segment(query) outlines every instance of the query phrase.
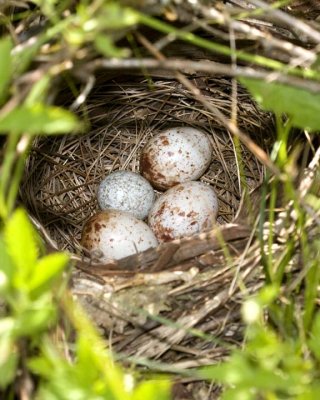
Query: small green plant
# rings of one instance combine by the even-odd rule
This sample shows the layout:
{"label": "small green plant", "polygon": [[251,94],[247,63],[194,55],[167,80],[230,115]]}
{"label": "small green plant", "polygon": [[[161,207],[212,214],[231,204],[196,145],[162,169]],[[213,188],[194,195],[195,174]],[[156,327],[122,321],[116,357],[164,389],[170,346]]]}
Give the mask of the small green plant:
{"label": "small green plant", "polygon": [[281,334],[264,320],[264,315],[275,295],[279,295],[279,290],[273,286],[266,287],[255,297],[247,300],[243,306],[243,317],[247,324],[245,345],[243,349],[233,351],[228,361],[219,365],[206,368],[199,373],[204,378],[220,382],[225,389],[221,398],[238,400],[271,399],[288,399],[315,400],[319,398],[320,392],[319,350],[320,324],[320,316],[318,312],[313,322],[308,338],[302,340],[292,335],[281,336]]}
{"label": "small green plant", "polygon": [[[257,295],[249,299],[243,304],[242,311],[243,318],[247,325],[244,345],[242,349],[232,351],[229,359],[221,364],[203,369],[200,373],[202,377],[221,383],[224,389],[221,398],[227,400],[282,399],[317,400],[320,395],[320,343],[320,313],[317,308],[320,276],[319,262],[320,258],[319,224],[312,224],[320,213],[319,194],[319,166],[317,162],[313,163],[311,172],[313,177],[306,194],[302,187],[297,188],[292,170],[295,160],[288,152],[291,128],[296,127],[315,131],[320,128],[319,118],[320,102],[319,95],[283,85],[255,80],[241,79],[262,107],[275,113],[277,124],[277,138],[271,157],[279,169],[280,175],[274,178],[269,187],[270,198],[267,209],[266,201],[262,201],[260,217],[260,246],[266,284]],[[286,241],[282,247],[282,251],[274,252],[276,213],[276,202],[281,185],[284,193],[282,198],[284,209],[282,222]],[[269,231],[264,228],[266,221],[269,226]],[[297,251],[299,255],[299,263],[297,264]],[[265,186],[270,184],[266,178]]]}
{"label": "small green plant", "polygon": [[[0,275],[1,311],[0,326],[0,393],[6,394],[8,399],[16,392],[21,395],[33,376],[32,382],[36,382],[35,399],[77,399],[152,400],[156,398],[166,400],[170,398],[170,386],[168,380],[147,381],[137,384],[133,372],[126,373],[114,364],[112,357],[105,344],[81,310],[73,301],[66,287],[69,261],[67,254],[57,253],[45,255],[42,243],[23,210],[18,209],[9,218],[0,236],[0,252],[1,256]],[[73,332],[75,336],[74,341],[67,337],[56,342],[55,338],[62,329],[64,323],[65,332]]]}

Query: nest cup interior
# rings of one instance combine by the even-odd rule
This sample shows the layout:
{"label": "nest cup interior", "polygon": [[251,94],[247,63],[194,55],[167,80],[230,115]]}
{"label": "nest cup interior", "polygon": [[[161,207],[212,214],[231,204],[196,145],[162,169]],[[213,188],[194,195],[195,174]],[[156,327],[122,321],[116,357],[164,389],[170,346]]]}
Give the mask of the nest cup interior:
{"label": "nest cup interior", "polygon": [[[203,105],[199,104],[185,88],[174,80],[159,78],[150,80],[134,77],[129,77],[103,82],[99,80],[81,112],[90,120],[90,130],[85,134],[38,138],[34,141],[31,152],[26,164],[24,180],[21,189],[21,198],[29,211],[47,232],[58,248],[81,254],[80,238],[84,222],[99,209],[96,197],[97,186],[104,177],[114,170],[128,170],[139,172],[139,160],[141,150],[150,137],[167,128],[178,126],[191,126],[200,129],[208,134],[212,142],[213,148],[212,161],[207,172],[199,179],[215,188],[219,201],[219,210],[217,222],[221,224],[231,222],[237,213],[243,188],[254,189],[261,183],[264,173],[264,169],[252,153],[232,138],[230,134]],[[262,146],[266,147],[263,137],[271,137],[270,132],[272,125],[271,116],[260,111],[243,88],[238,87],[237,96],[234,100],[236,105],[238,126]],[[196,84],[208,101],[230,118],[233,102],[231,80],[222,78],[196,77]]]}

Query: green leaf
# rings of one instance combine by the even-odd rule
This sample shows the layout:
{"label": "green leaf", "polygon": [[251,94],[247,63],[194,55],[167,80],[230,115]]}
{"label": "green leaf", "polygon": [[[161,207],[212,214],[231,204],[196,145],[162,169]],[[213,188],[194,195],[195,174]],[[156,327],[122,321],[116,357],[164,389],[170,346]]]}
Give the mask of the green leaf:
{"label": "green leaf", "polygon": [[81,130],[81,124],[74,114],[61,108],[53,106],[49,106],[39,103],[40,104],[24,105],[16,108],[7,114],[0,118],[0,132],[5,134],[9,132],[16,134],[25,133],[43,135],[69,133],[74,133]]}
{"label": "green leaf", "polygon": [[292,384],[287,377],[283,377],[279,371],[275,371],[259,368],[258,365],[251,364],[251,362],[245,358],[245,356],[239,352],[235,352],[232,356],[229,361],[218,365],[206,367],[201,371],[201,375],[206,379],[214,380],[229,385],[236,386],[240,388],[254,388],[274,390],[276,389],[283,390],[287,389],[288,383]]}
{"label": "green leaf", "polygon": [[43,377],[49,378],[51,376],[52,378],[52,371],[53,367],[52,363],[44,356],[42,355],[39,357],[35,357],[28,360],[27,363],[28,367],[30,368],[32,372]]}
{"label": "green leaf", "polygon": [[305,298],[303,319],[305,331],[308,332],[312,323],[314,318],[314,314],[316,307],[318,290],[320,278],[320,272],[318,259],[313,261],[311,259],[308,266],[308,271],[305,278],[305,283],[304,298]]}
{"label": "green leaf", "polygon": [[6,337],[10,337],[11,336],[14,329],[15,322],[14,318],[10,317],[5,317],[7,318],[1,318],[0,321],[0,340],[1,338],[0,345],[1,343],[0,350],[2,350],[0,353],[1,354],[3,354],[4,350],[2,347],[4,342],[1,341]]}
{"label": "green leaf", "polygon": [[[305,203],[311,207],[316,211],[319,211],[320,209],[320,193],[316,195],[312,194],[307,194],[304,199]],[[318,191],[320,189],[319,187]]]}
{"label": "green leaf", "polygon": [[162,400],[167,400],[171,399],[171,386],[170,382],[166,380],[158,381],[154,380],[150,380],[139,385],[134,392],[133,397],[132,395],[132,400],[138,400],[142,399],[147,400],[155,400],[153,399]]}
{"label": "green leaf", "polygon": [[16,306],[16,310],[15,317],[16,321],[15,326],[15,336],[20,337],[32,336],[42,331],[47,331],[56,319],[56,308],[53,302],[51,293],[47,292],[36,300],[28,303],[24,302]]}
{"label": "green leaf", "polygon": [[122,7],[118,2],[112,1],[114,2],[107,3],[102,9],[98,16],[99,25],[100,29],[106,28],[108,31],[113,30],[117,30],[137,24],[139,21],[137,14],[129,8]]}
{"label": "green leaf", "polygon": [[31,278],[28,285],[28,289],[31,291],[37,290],[37,292],[41,291],[46,290],[47,286],[52,280],[58,276],[67,264],[69,259],[67,254],[61,253],[55,253],[46,256],[39,260],[34,266]]}
{"label": "green leaf", "polygon": [[309,347],[319,362],[320,360],[320,340],[319,342],[320,334],[320,313],[317,313],[314,319],[311,331],[311,337],[308,342]]}
{"label": "green leaf", "polygon": [[4,288],[5,289],[7,285],[10,285],[12,278],[14,270],[14,267],[11,259],[7,251],[7,248],[4,240],[2,236],[0,236],[0,272],[5,275],[0,275],[0,294]]}
{"label": "green leaf", "polygon": [[125,400],[129,400],[130,396],[129,393],[124,386],[124,380],[122,372],[117,365],[114,365],[106,350],[101,345],[100,339],[96,337],[94,331],[90,332],[91,328],[86,331],[80,332],[78,329],[78,336],[76,352],[77,356],[77,369],[76,373],[79,381],[92,385],[92,382],[99,382],[98,377],[99,375],[106,385],[107,389],[110,393],[109,399],[110,398]]}
{"label": "green leaf", "polygon": [[12,351],[8,356],[4,363],[0,363],[0,388],[4,388],[12,382],[16,373],[18,361],[18,356],[16,352]]}
{"label": "green leaf", "polygon": [[255,390],[250,389],[252,388],[239,389],[238,387],[234,389],[229,389],[224,392],[221,398],[221,400],[255,400],[259,398]]}
{"label": "green leaf", "polygon": [[303,89],[297,88],[282,84],[272,82],[268,82],[261,80],[245,78],[240,78],[240,82],[247,87],[255,99],[264,109],[272,111],[277,115],[286,114],[291,120],[293,126],[304,129],[313,130],[320,130],[320,94],[315,94]]}
{"label": "green leaf", "polygon": [[[86,341],[82,335],[78,338],[77,345],[77,375],[79,379],[83,382],[93,382],[97,380],[100,374],[99,367],[97,360],[97,356],[91,347],[93,343],[92,341]],[[94,368],[91,367],[94,366]]]}
{"label": "green leaf", "polygon": [[16,267],[14,272],[13,283],[15,287],[21,290],[28,288],[29,280],[38,257],[38,248],[36,238],[36,234],[34,229],[26,214],[22,209],[18,209],[9,220],[5,228],[5,239],[7,246],[7,251]]}
{"label": "green leaf", "polygon": [[95,39],[95,46],[98,51],[103,55],[107,57],[116,57],[120,58],[128,56],[128,49],[116,47],[109,36],[103,35],[98,35]]}
{"label": "green leaf", "polygon": [[304,392],[297,396],[295,400],[315,400],[320,398],[320,386],[318,382],[317,382],[311,387],[304,387]]}
{"label": "green leaf", "polygon": [[26,107],[27,106],[31,106],[36,103],[38,103],[41,101],[45,101],[47,95],[50,88],[50,85],[52,77],[51,78],[50,74],[45,74],[42,78],[32,85],[32,86],[25,102]]}
{"label": "green leaf", "polygon": [[30,65],[35,59],[39,50],[41,47],[41,45],[45,43],[44,34],[39,37],[33,37],[34,42],[28,46],[25,47],[19,51],[15,52],[12,56],[12,60],[13,68],[15,74],[20,75],[28,69]]}
{"label": "green leaf", "polygon": [[[28,366],[37,374],[44,378],[42,381],[42,386],[40,390],[41,394],[38,398],[46,400],[50,398],[62,400],[76,399],[81,400],[100,400],[104,399],[113,400],[123,400],[131,398],[127,395],[122,396],[124,390],[121,383],[119,387],[122,391],[120,396],[116,396],[111,393],[108,383],[103,378],[95,363],[91,363],[89,358],[88,363],[84,363],[75,356],[76,361],[70,364],[63,356],[54,343],[45,338],[42,344],[41,358],[33,359],[28,362]],[[86,347],[90,348],[90,344],[94,347],[94,343],[88,343]],[[116,367],[112,364],[110,364],[110,370]]]}
{"label": "green leaf", "polygon": [[4,388],[7,384],[11,383],[16,371],[17,361],[17,353],[14,349],[14,340],[13,333],[15,324],[15,320],[10,317],[0,319],[0,387]]}
{"label": "green leaf", "polygon": [[0,40],[0,106],[6,98],[8,87],[12,72],[12,64],[11,55],[12,43],[10,38],[7,37]]}

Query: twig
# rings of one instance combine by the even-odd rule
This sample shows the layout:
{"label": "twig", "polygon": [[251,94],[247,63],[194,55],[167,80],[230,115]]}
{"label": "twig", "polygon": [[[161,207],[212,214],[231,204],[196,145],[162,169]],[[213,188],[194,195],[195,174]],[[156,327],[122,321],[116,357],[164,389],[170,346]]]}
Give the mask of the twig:
{"label": "twig", "polygon": [[302,47],[293,44],[287,41],[281,40],[263,32],[256,28],[251,26],[244,22],[235,20],[231,18],[227,15],[220,12],[214,7],[210,7],[203,10],[204,15],[208,15],[213,18],[219,23],[230,27],[234,30],[245,34],[247,38],[256,39],[262,42],[265,46],[277,48],[285,52],[286,53],[290,53],[293,57],[298,57],[306,61],[310,64],[316,60],[316,54],[309,50],[307,50]]}
{"label": "twig", "polygon": [[35,218],[29,214],[29,218],[36,228],[41,234],[44,239],[45,239],[46,243],[50,246],[52,250],[57,251],[59,250],[57,245],[55,241],[54,241],[46,230],[41,223],[38,222],[36,218]]}
{"label": "twig", "polygon": [[288,26],[294,27],[297,30],[306,35],[317,43],[320,43],[320,33],[304,22],[278,9],[272,8],[270,4],[265,3],[264,1],[258,0],[250,0],[250,2],[256,6],[261,8],[265,10],[274,16],[279,20],[283,22]]}
{"label": "twig", "polygon": [[70,107],[71,110],[73,111],[77,110],[80,106],[82,104],[85,102],[93,87],[95,83],[95,79],[94,75],[89,75],[86,84],[84,88],[80,94],[75,100]]}
{"label": "twig", "polygon": [[248,67],[233,67],[229,65],[206,60],[202,61],[193,61],[179,58],[175,59],[156,60],[152,58],[137,59],[133,58],[131,59],[99,59],[87,64],[82,70],[90,74],[94,71],[101,68],[108,69],[143,69],[147,68],[152,69],[161,69],[174,71],[179,70],[186,74],[190,74],[202,72],[212,75],[239,77],[244,77],[256,79],[263,79],[269,82],[274,81],[302,88],[314,92],[320,92],[320,84],[315,81],[310,81],[287,75],[270,73],[270,71],[259,70]]}

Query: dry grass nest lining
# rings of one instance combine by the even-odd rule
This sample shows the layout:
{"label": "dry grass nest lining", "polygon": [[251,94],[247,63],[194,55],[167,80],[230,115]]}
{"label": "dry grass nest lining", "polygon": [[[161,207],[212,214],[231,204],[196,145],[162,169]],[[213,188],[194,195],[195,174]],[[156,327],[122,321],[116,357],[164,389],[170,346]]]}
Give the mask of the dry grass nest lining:
{"label": "dry grass nest lining", "polygon": [[[225,354],[224,348],[193,337],[184,329],[196,327],[229,340],[239,340],[239,300],[237,279],[245,280],[249,291],[260,285],[256,267],[259,261],[259,250],[248,246],[251,229],[244,225],[232,223],[238,210],[243,188],[253,189],[260,186],[265,170],[254,156],[241,144],[241,169],[245,177],[240,186],[239,164],[236,160],[235,143],[224,127],[175,80],[155,79],[151,82],[136,78],[99,83],[88,100],[86,111],[91,123],[91,132],[81,136],[38,138],[34,143],[27,163],[21,192],[23,200],[38,227],[44,234],[51,246],[72,252],[82,271],[76,270],[73,276],[73,290],[97,324],[113,334],[112,340],[114,349],[129,354],[158,357],[164,354],[163,361],[175,361],[177,366],[193,366],[206,363]],[[201,233],[193,237],[163,244],[159,247],[106,266],[94,266],[82,255],[79,240],[84,221],[97,210],[96,192],[97,184],[110,172],[118,169],[139,170],[139,152],[150,136],[166,128],[178,125],[199,127],[210,135],[214,150],[210,167],[201,180],[211,185],[217,192],[220,202],[218,222],[221,227],[220,236],[215,232]],[[270,137],[272,130],[271,116],[260,111],[240,86],[236,100],[238,125],[263,146],[264,137]],[[197,84],[208,101],[229,117],[232,109],[232,92],[230,79],[198,77]],[[146,317],[145,313],[160,314],[185,328],[178,329]]]}
{"label": "dry grass nest lining", "polygon": [[[81,252],[79,241],[84,221],[98,209],[96,194],[97,185],[109,172],[120,169],[139,171],[139,157],[141,149],[150,136],[168,127],[181,125],[198,127],[208,133],[213,143],[213,155],[210,167],[201,180],[211,185],[216,191],[220,201],[218,223],[224,224],[232,221],[237,212],[244,184],[253,189],[261,183],[264,171],[257,159],[245,148],[241,145],[241,162],[245,177],[240,189],[239,164],[236,160],[235,145],[231,137],[209,112],[199,105],[183,87],[174,81],[157,80],[150,86],[147,81],[125,82],[112,82],[96,89],[90,98],[88,104],[88,113],[92,128],[88,134],[81,136],[70,136],[38,139],[34,142],[31,154],[27,162],[24,183],[22,189],[24,201],[30,211],[46,229],[59,248],[75,253]],[[267,137],[270,129],[270,116],[259,111],[244,91],[240,89],[237,100],[239,125],[243,130],[262,142],[263,136]],[[208,100],[227,115],[231,113],[231,82],[225,79],[209,79],[204,83],[203,92]]]}

